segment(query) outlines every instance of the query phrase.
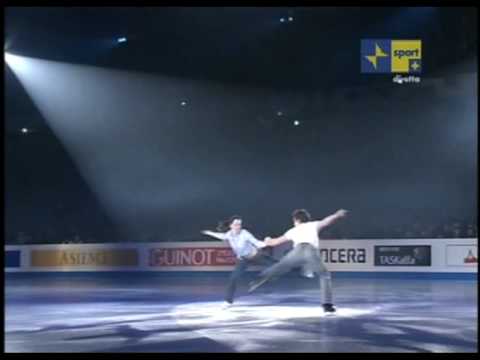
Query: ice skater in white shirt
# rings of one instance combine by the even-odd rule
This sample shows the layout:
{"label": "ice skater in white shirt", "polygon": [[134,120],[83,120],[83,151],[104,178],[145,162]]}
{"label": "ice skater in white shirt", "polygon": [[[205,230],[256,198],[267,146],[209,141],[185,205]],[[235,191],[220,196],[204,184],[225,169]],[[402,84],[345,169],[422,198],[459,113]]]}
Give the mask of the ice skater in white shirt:
{"label": "ice skater in white shirt", "polygon": [[319,248],[319,242],[318,233],[338,220],[346,216],[347,211],[342,209],[323,219],[318,221],[312,221],[309,213],[303,209],[293,211],[292,218],[294,226],[283,235],[277,238],[265,237],[265,244],[271,246],[275,246],[291,240],[294,246],[292,250],[288,253],[277,263],[269,267],[261,272],[259,279],[250,284],[249,292],[251,292],[269,280],[288,272],[294,268],[301,267],[311,269],[319,275],[321,296],[321,302],[326,313],[332,313],[336,311],[333,302],[331,279],[331,275],[321,259]]}

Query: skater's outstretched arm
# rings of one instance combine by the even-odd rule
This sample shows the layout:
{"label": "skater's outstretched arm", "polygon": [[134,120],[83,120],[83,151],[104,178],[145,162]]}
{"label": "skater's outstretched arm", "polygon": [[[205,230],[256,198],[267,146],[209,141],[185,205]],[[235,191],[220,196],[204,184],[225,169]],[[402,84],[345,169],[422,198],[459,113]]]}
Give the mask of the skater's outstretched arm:
{"label": "skater's outstretched arm", "polygon": [[328,216],[323,219],[319,221],[317,221],[317,227],[318,231],[319,231],[329,226],[338,220],[346,216],[348,212],[349,211],[342,209],[341,209],[329,216]]}
{"label": "skater's outstretched arm", "polygon": [[203,230],[205,231],[201,231],[202,234],[213,237],[220,240],[227,240],[226,235],[226,233],[219,232],[215,232],[207,230]]}
{"label": "skater's outstretched arm", "polygon": [[266,237],[264,243],[268,246],[276,246],[291,240],[292,239],[289,239],[284,235],[281,236],[276,238]]}

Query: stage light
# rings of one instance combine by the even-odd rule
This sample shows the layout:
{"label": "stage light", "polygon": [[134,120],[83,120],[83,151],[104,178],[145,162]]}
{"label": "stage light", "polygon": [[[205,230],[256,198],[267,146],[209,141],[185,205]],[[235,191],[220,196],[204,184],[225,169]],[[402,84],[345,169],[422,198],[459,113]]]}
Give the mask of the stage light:
{"label": "stage light", "polygon": [[25,134],[29,132],[30,131],[26,128],[22,128],[21,131],[21,132]]}
{"label": "stage light", "polygon": [[294,126],[299,126],[300,124],[301,123],[297,120],[294,121]]}
{"label": "stage light", "polygon": [[5,51],[4,56],[5,61],[13,71],[14,70],[24,71],[29,69],[28,64],[28,63],[24,57],[19,56],[11,54],[11,53],[6,52]]}
{"label": "stage light", "polygon": [[281,17],[283,18],[280,18],[280,22],[283,22],[281,23],[285,22],[285,18]]}
{"label": "stage light", "polygon": [[127,38],[125,37],[121,37],[117,39],[117,42],[120,43],[127,42]]}
{"label": "stage light", "polygon": [[4,54],[5,62],[10,66],[12,66],[12,62],[13,64],[15,61],[16,56],[15,58],[15,56],[7,52],[4,52]]}

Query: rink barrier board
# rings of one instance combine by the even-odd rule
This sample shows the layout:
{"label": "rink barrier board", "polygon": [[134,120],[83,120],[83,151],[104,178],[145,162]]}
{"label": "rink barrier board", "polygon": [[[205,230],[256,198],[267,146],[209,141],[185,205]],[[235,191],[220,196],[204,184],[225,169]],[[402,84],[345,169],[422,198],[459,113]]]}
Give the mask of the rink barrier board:
{"label": "rink barrier board", "polygon": [[[160,272],[171,273],[194,272],[222,273],[232,271],[236,259],[226,245],[218,241],[194,242],[125,243],[22,245],[5,247],[5,272]],[[336,275],[354,276],[358,274],[364,276],[371,272],[373,276],[394,276],[393,273],[403,273],[410,277],[417,277],[421,274],[429,274],[430,278],[435,276],[460,274],[472,274],[476,277],[478,263],[477,238],[466,239],[405,239],[343,240],[322,240],[321,245],[322,259],[329,270]],[[272,248],[272,255],[279,259],[289,248],[289,244]],[[248,269],[254,272],[262,267],[253,266]]]}
{"label": "rink barrier board", "polygon": [[[115,270],[107,271],[100,271],[91,270],[87,271],[19,271],[6,273],[6,278],[16,279],[21,278],[35,279],[36,275],[43,279],[50,277],[57,279],[64,276],[70,279],[95,276],[96,279],[111,278],[116,280],[127,279],[125,280],[133,279],[138,280],[138,277],[145,276],[146,279],[151,280],[156,278],[161,279],[167,278],[172,279],[186,278],[191,277],[195,279],[201,279],[228,278],[232,271],[178,271],[174,272],[156,271],[119,271]],[[477,272],[447,272],[372,272],[354,272],[343,271],[339,272],[332,272],[332,279],[376,279],[403,280],[407,279],[412,280],[477,280]],[[293,271],[283,276],[285,277],[295,279],[302,281],[314,281],[316,280],[301,278],[298,272]],[[256,276],[259,272],[257,270],[248,272],[247,278]]]}

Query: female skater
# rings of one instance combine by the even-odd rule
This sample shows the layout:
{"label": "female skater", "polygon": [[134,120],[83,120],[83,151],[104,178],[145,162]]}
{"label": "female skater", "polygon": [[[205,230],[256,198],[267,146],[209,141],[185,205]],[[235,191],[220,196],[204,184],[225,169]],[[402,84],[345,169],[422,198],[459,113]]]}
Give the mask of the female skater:
{"label": "female skater", "polygon": [[267,245],[263,242],[258,240],[248,231],[242,228],[242,218],[239,216],[233,216],[227,221],[220,224],[217,228],[218,232],[214,232],[206,230],[201,233],[221,240],[227,241],[237,258],[235,267],[230,277],[226,292],[225,300],[226,302],[224,306],[226,308],[232,305],[234,300],[234,295],[238,281],[246,271],[249,265],[259,264],[270,265],[274,264],[276,260],[267,254],[264,249]]}

